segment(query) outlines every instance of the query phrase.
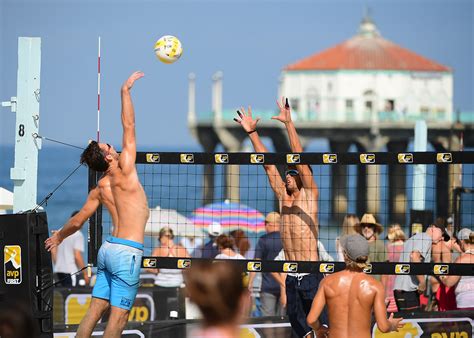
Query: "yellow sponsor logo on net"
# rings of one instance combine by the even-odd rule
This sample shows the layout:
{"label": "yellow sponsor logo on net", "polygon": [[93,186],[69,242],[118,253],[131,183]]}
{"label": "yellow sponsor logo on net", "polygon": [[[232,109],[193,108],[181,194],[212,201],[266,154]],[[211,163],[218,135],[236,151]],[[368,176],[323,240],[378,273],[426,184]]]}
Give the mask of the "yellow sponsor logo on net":
{"label": "yellow sponsor logo on net", "polygon": [[320,272],[323,273],[333,273],[334,271],[334,264],[332,263],[321,263],[319,269]]}
{"label": "yellow sponsor logo on net", "polygon": [[300,163],[300,154],[287,154],[286,156],[286,160],[287,164],[295,164]]}
{"label": "yellow sponsor logo on net", "polygon": [[360,162],[364,164],[371,164],[375,163],[375,154],[365,153],[361,154],[360,155]]}
{"label": "yellow sponsor logo on net", "polygon": [[254,164],[263,164],[264,162],[264,154],[250,154],[250,162]]}
{"label": "yellow sponsor logo on net", "polygon": [[189,259],[178,259],[177,263],[177,267],[180,269],[186,269],[190,267],[191,267],[191,260]]}
{"label": "yellow sponsor logo on net", "polygon": [[449,266],[444,264],[438,264],[434,265],[434,274],[439,275],[447,275],[449,272]]}
{"label": "yellow sponsor logo on net", "polygon": [[398,274],[409,274],[410,272],[410,265],[408,264],[396,264],[395,269],[395,273]]}
{"label": "yellow sponsor logo on net", "polygon": [[180,154],[180,162],[185,164],[194,163],[194,154],[189,154],[182,153],[184,154]]}
{"label": "yellow sponsor logo on net", "polygon": [[159,163],[160,161],[160,155],[156,153],[147,153],[146,156],[146,162],[149,163]]}
{"label": "yellow sponsor logo on net", "polygon": [[229,163],[229,155],[227,154],[215,154],[215,163],[220,164],[224,164]]}
{"label": "yellow sponsor logo on net", "polygon": [[440,163],[451,163],[452,161],[452,153],[437,153],[437,162]]}
{"label": "yellow sponsor logo on net", "polygon": [[291,263],[285,262],[283,265],[283,271],[286,272],[294,273],[298,271],[298,263]]}
{"label": "yellow sponsor logo on net", "polygon": [[143,267],[146,268],[155,268],[157,265],[157,259],[155,258],[147,258],[143,259]]}
{"label": "yellow sponsor logo on net", "polygon": [[413,163],[414,158],[412,153],[399,153],[398,156],[398,162],[402,164],[409,163]]}
{"label": "yellow sponsor logo on net", "polygon": [[247,265],[247,270],[250,271],[257,272],[261,271],[262,266],[261,262],[248,262]]}
{"label": "yellow sponsor logo on net", "polygon": [[328,164],[333,164],[337,163],[337,154],[323,154],[323,163]]}

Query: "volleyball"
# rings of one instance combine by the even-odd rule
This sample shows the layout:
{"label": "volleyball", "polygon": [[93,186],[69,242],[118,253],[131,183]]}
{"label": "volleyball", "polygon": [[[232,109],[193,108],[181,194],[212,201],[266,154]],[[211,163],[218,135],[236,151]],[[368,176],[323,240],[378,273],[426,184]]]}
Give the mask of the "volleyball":
{"label": "volleyball", "polygon": [[182,54],[183,49],[181,43],[177,37],[169,35],[166,35],[157,40],[155,44],[154,49],[156,55],[159,60],[165,63],[169,64],[173,63],[179,59]]}

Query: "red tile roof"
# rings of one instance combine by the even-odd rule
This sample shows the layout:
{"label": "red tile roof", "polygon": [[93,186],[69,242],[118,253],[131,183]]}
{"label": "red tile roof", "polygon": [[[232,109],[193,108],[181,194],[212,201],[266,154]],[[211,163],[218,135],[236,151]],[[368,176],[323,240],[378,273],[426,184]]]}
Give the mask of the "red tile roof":
{"label": "red tile roof", "polygon": [[413,71],[442,72],[451,72],[450,68],[415,53],[394,43],[383,38],[379,34],[367,35],[359,34],[344,42],[333,47],[298,61],[285,67],[284,70],[290,71],[311,70],[388,70]]}

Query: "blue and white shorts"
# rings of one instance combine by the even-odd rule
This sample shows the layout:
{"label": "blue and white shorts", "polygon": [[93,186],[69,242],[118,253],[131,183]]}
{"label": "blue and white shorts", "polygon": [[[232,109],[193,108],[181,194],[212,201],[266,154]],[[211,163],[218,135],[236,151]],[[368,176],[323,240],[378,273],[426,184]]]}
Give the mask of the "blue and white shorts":
{"label": "blue and white shorts", "polygon": [[96,283],[93,289],[92,297],[100,298],[109,301],[112,306],[118,307],[129,311],[133,305],[139,286],[139,279],[142,256],[143,256],[143,244],[129,240],[113,237],[109,237],[102,245],[98,253],[97,268],[97,276]]}

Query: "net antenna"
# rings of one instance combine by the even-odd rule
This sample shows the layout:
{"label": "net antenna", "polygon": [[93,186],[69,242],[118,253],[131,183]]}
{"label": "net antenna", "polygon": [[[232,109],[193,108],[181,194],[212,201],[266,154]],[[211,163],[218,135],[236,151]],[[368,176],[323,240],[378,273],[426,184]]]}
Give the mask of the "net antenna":
{"label": "net antenna", "polygon": [[97,84],[97,142],[101,141],[100,140],[100,101],[101,75],[100,69],[101,59],[101,38],[99,35],[98,40],[98,63]]}

